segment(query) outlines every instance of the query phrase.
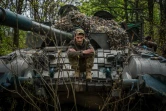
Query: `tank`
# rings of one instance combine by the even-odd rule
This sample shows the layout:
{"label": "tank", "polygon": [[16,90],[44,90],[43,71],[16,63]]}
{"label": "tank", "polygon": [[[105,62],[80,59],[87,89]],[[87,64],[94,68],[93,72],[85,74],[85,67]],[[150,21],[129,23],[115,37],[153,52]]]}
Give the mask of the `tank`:
{"label": "tank", "polygon": [[[96,54],[92,71],[92,80],[86,81],[84,72],[82,73],[82,77],[76,80],[73,76],[74,71],[71,67],[66,53],[68,43],[73,39],[73,30],[79,25],[73,24],[71,28],[64,25],[64,27],[60,27],[61,23],[57,21],[56,25],[50,26],[33,21],[28,18],[5,9],[0,8],[0,24],[6,26],[18,28],[25,31],[29,31],[35,34],[28,33],[27,40],[27,45],[31,48],[17,50],[5,56],[0,56],[0,83],[3,87],[1,88],[2,96],[8,92],[7,90],[18,90],[20,94],[29,97],[29,94],[25,93],[21,86],[26,84],[28,90],[33,92],[34,96],[46,98],[50,100],[49,104],[59,105],[65,103],[74,103],[74,107],[76,108],[76,104],[92,109],[98,109],[103,110],[107,107],[105,99],[111,101],[122,97],[124,90],[130,93],[134,91],[141,92],[146,92],[145,89],[150,88],[155,92],[165,95],[166,89],[165,81],[166,71],[164,59],[152,51],[145,49],[138,48],[137,46],[130,47],[128,46],[129,38],[127,34],[127,31],[122,28],[113,21],[111,23],[112,28],[108,27],[97,27],[93,24],[87,24],[83,22],[79,27],[85,30],[88,38],[95,49]],[[75,7],[68,5],[61,8],[59,12],[62,18],[65,17],[66,13],[70,15],[70,11],[79,11]],[[95,14],[98,18],[95,16],[92,18],[85,18],[85,15],[81,15],[88,21],[95,20],[105,21],[106,17],[110,17],[107,19],[112,21],[111,16],[105,16],[103,20],[99,15],[101,12]],[[65,12],[67,7],[69,12]],[[96,30],[92,30],[93,25]],[[158,57],[158,59],[154,59],[153,57]],[[65,20],[69,20],[69,18],[65,18]],[[158,87],[159,85],[163,87]]]}

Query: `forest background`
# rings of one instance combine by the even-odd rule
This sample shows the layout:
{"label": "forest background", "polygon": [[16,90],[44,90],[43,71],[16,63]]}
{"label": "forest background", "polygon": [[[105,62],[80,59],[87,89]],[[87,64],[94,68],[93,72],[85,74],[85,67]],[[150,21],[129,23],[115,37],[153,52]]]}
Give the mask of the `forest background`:
{"label": "forest background", "polygon": [[[40,22],[50,22],[53,24],[59,19],[58,10],[63,6],[67,4],[72,4],[78,7],[81,12],[86,14],[86,15],[90,16],[94,15],[94,13],[100,10],[104,10],[109,12],[114,16],[114,20],[119,23],[121,22],[132,23],[143,22],[144,24],[143,37],[147,36],[148,35],[152,36],[153,40],[157,42],[159,49],[158,47],[159,51],[163,45],[166,41],[166,1],[164,0],[53,0],[1,0],[0,3],[2,8],[4,8],[14,12],[25,16],[30,18],[35,21]],[[1,25],[0,28],[0,55],[4,55],[9,53],[19,48],[26,48],[25,42],[26,32],[21,30],[19,30],[16,28],[6,27]]]}

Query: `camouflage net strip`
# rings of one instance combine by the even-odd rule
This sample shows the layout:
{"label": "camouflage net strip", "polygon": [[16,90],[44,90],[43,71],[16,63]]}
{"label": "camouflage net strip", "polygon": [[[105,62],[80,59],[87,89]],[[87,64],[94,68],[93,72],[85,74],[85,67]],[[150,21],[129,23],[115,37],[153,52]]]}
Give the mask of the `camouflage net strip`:
{"label": "camouflage net strip", "polygon": [[82,13],[77,10],[72,10],[74,11],[70,11],[67,15],[63,17],[58,21],[56,23],[54,27],[61,30],[69,32],[73,31],[74,29],[79,27],[80,28],[84,29],[86,33],[105,33],[107,34],[109,38],[108,42],[109,42],[111,50],[112,49],[118,49],[123,47],[125,43],[123,42],[127,40],[128,36],[126,32],[118,23],[113,20],[106,20],[102,18],[96,17],[98,16],[89,17]]}

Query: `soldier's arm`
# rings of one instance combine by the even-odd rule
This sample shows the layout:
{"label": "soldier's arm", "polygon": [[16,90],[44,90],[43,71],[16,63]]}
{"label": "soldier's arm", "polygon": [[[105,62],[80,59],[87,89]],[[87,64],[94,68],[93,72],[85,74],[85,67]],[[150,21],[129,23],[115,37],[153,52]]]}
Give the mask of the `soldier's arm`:
{"label": "soldier's arm", "polygon": [[150,41],[148,41],[148,45],[149,44],[153,46],[157,46],[157,43]]}
{"label": "soldier's arm", "polygon": [[82,51],[83,54],[88,55],[94,55],[95,51],[93,47],[89,42],[87,48],[87,49]]}
{"label": "soldier's arm", "polygon": [[157,43],[150,41],[148,43],[151,49],[152,47],[155,52],[156,52],[157,48]]}
{"label": "soldier's arm", "polygon": [[75,57],[82,56],[83,55],[81,51],[76,51],[76,50],[73,45],[74,44],[70,44],[68,48],[67,53],[68,57]]}
{"label": "soldier's arm", "polygon": [[146,45],[146,42],[148,41],[144,41],[142,42],[137,46],[141,46]]}

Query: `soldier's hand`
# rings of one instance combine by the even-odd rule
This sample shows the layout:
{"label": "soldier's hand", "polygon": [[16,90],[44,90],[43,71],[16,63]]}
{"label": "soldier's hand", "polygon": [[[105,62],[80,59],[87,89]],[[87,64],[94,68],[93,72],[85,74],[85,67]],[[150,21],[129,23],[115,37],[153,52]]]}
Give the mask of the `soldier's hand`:
{"label": "soldier's hand", "polygon": [[94,53],[94,50],[92,49],[86,49],[88,50],[83,50],[82,53],[85,54],[89,54]]}
{"label": "soldier's hand", "polygon": [[68,50],[71,52],[76,52],[76,50],[72,48]]}

